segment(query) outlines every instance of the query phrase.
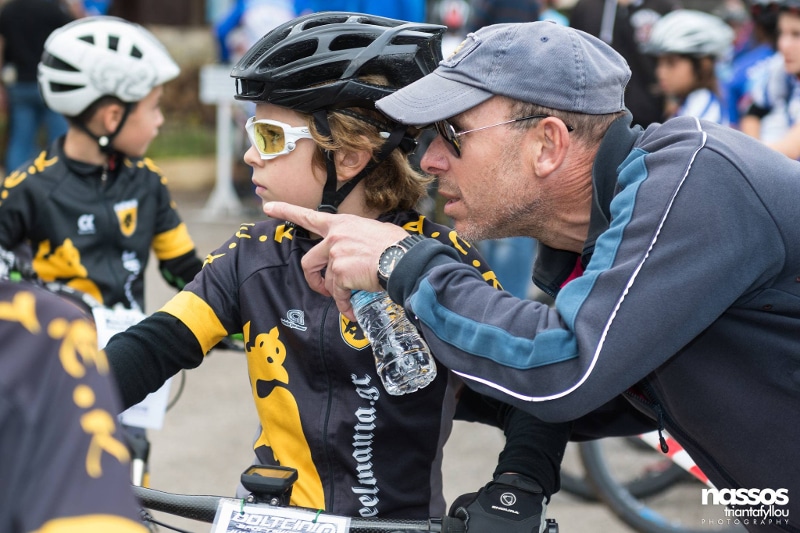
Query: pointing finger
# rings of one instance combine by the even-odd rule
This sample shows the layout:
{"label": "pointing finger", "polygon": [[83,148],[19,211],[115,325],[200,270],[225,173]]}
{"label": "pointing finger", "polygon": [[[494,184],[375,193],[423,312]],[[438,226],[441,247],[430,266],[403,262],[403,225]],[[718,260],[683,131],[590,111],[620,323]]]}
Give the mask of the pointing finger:
{"label": "pointing finger", "polygon": [[264,213],[270,217],[291,222],[309,231],[325,237],[334,218],[331,214],[321,212],[282,202],[266,202],[263,207]]}

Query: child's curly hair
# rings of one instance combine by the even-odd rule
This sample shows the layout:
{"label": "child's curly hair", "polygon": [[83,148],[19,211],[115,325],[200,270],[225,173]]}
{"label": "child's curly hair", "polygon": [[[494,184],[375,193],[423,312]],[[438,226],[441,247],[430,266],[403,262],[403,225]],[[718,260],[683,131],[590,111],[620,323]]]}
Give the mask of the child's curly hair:
{"label": "child's curly hair", "polygon": [[[386,140],[379,133],[384,132],[391,132],[395,124],[379,111],[355,107],[338,110],[331,110],[328,114],[328,120],[331,133],[330,137],[325,136],[317,129],[312,116],[307,116],[309,127],[315,141],[321,149],[315,153],[313,162],[321,168],[326,168],[324,150],[333,152],[366,150],[376,154]],[[427,193],[427,187],[433,178],[414,170],[408,160],[408,154],[397,147],[390,153],[389,157],[378,165],[364,180],[366,206],[384,213],[396,210],[413,209]],[[383,76],[368,76],[361,80],[378,85],[389,85]]]}

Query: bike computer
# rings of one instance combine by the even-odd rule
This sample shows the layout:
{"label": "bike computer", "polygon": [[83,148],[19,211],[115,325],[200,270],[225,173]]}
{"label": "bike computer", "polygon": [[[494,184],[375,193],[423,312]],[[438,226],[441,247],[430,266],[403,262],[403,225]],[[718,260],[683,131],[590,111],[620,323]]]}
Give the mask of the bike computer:
{"label": "bike computer", "polygon": [[278,498],[284,503],[288,503],[289,498],[293,484],[297,480],[298,474],[296,469],[290,467],[267,465],[252,465],[241,474],[241,482],[244,487],[260,499]]}

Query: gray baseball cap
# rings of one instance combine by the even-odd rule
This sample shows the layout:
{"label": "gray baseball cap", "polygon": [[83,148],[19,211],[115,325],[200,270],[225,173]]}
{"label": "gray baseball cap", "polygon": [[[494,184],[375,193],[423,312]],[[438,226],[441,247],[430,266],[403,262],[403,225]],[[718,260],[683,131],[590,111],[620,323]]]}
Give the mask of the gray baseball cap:
{"label": "gray baseball cap", "polygon": [[383,113],[403,124],[425,125],[460,114],[497,94],[518,100],[560,110],[596,115],[616,112],[624,109],[624,91],[631,74],[630,68],[622,56],[601,40],[582,31],[545,21],[526,23],[498,24],[484,27],[468,35],[451,56],[441,61],[432,73],[378,101],[377,106]]}

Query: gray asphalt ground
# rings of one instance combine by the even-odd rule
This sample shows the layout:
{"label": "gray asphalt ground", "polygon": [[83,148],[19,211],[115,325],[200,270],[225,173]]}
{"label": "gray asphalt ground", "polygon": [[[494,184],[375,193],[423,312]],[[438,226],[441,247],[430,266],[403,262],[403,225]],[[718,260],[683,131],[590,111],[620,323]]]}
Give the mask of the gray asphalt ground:
{"label": "gray asphalt ground", "polygon": [[[163,429],[149,431],[152,446],[150,459],[151,487],[177,493],[233,495],[240,472],[250,463],[252,439],[256,429],[256,416],[249,387],[244,355],[236,352],[213,351],[199,368],[185,372],[185,386],[178,400],[168,412]],[[460,494],[477,489],[489,480],[504,437],[499,431],[476,424],[458,423],[445,450],[445,494],[449,503]],[[202,255],[208,253],[227,239],[243,221],[252,221],[259,216],[256,203],[246,204],[247,212],[233,215],[211,215],[206,209],[208,193],[173,190],[174,198]],[[617,532],[624,533],[634,531],[624,525],[603,504],[586,502],[563,491],[555,495],[548,509],[548,516],[558,521],[561,533]],[[687,484],[685,489],[680,489],[678,498],[668,505],[672,511],[689,518],[693,527],[700,528],[700,484]],[[157,275],[152,260],[148,272],[147,312],[156,311],[174,292]],[[156,518],[194,533],[211,531],[210,525],[154,512]],[[581,470],[571,444],[563,466],[567,470],[579,474]],[[176,379],[172,393],[178,388]]]}

